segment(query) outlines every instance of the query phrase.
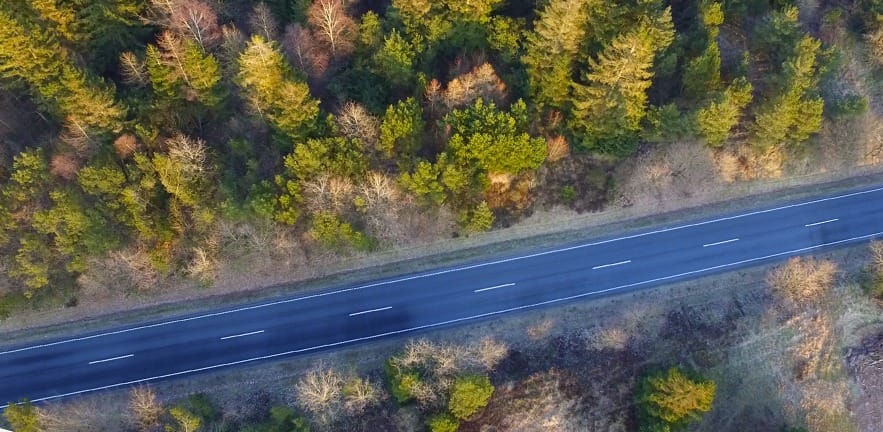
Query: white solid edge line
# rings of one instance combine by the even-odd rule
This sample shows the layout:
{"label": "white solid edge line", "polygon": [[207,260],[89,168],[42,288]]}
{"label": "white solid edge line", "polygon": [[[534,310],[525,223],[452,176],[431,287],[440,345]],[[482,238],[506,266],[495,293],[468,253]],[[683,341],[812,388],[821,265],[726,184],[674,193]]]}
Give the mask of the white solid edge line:
{"label": "white solid edge line", "polygon": [[104,333],[31,346],[0,352],[2,355],[102,337],[184,322],[207,318],[305,300],[402,282],[493,265],[557,253],[635,238],[730,220],[823,202],[882,191],[883,187],[798,203],[767,209],[754,211],[741,214],[667,228],[610,239],[515,257],[480,263],[422,274],[414,275],[393,280],[377,282],[361,286],[314,294],[296,298],[282,300],[184,318],[146,325],[138,326]]}
{"label": "white solid edge line", "polygon": [[105,359],[93,361],[88,362],[89,365],[103,363],[122,359],[134,357],[134,354],[130,354],[122,356],[121,356]]}
{"label": "white solid edge line", "polygon": [[221,336],[220,340],[224,340],[236,338],[249,336],[264,333],[265,330],[258,330],[260,331],[255,331],[239,334],[222,337]]}
{"label": "white solid edge line", "polygon": [[514,283],[506,283],[508,284],[503,284],[475,290],[472,292],[476,293],[502,288],[517,285]]}
{"label": "white solid edge line", "polygon": [[386,307],[368,310],[352,313],[349,314],[350,317],[355,316],[376,312],[388,310],[392,308],[392,306],[388,306]]}
{"label": "white solid edge line", "polygon": [[631,263],[631,260],[625,260],[619,262],[601,265],[595,266],[591,268],[594,270],[610,267],[621,265]]}
{"label": "white solid edge line", "polygon": [[[110,389],[149,381],[162,379],[268,359],[368,340],[461,322],[556,303],[632,287],[719,269],[781,256],[798,253],[833,245],[859,240],[871,238],[883,235],[882,231],[866,235],[782,252],[773,254],[710,267],[623,285],[602,290],[583,293],[551,300],[465,317],[393,331],[337,342],[262,356],[231,362],[172,373],[89,389],[36,399],[30,402],[38,402],[66,397],[90,392]],[[6,408],[7,404],[0,406],[0,410]]]}
{"label": "white solid edge line", "polygon": [[734,242],[739,241],[739,238],[734,238],[732,239],[726,240],[713,243],[705,244],[704,243],[703,247],[707,247],[720,245]]}
{"label": "white solid edge line", "polygon": [[835,219],[831,219],[823,221],[807,224],[803,225],[806,227],[810,227],[825,224],[838,221],[840,219],[838,218],[833,218]]}

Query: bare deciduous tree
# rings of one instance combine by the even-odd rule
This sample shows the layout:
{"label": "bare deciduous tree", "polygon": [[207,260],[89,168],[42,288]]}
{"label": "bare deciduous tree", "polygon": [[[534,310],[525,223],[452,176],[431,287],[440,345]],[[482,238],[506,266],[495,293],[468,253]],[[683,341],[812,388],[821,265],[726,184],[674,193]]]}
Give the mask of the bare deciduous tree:
{"label": "bare deciduous tree", "polygon": [[76,155],[69,152],[59,152],[52,156],[50,164],[50,170],[52,174],[66,180],[71,180],[75,178],[80,168],[80,162]]}
{"label": "bare deciduous tree", "polygon": [[546,139],[547,149],[547,155],[546,160],[549,162],[555,162],[570,156],[570,147],[566,138],[561,135],[555,135]]}
{"label": "bare deciduous tree", "polygon": [[343,0],[315,0],[308,10],[307,15],[308,23],[314,30],[315,37],[326,46],[332,58],[337,58],[345,56],[352,52],[357,31],[354,19],[347,14],[346,7]]}
{"label": "bare deciduous tree", "polygon": [[342,134],[348,138],[353,139],[358,139],[364,144],[366,148],[375,148],[379,137],[379,121],[365,109],[363,105],[353,102],[347,102],[340,110],[335,118]]}
{"label": "bare deciduous tree", "polygon": [[347,411],[350,415],[357,415],[363,413],[366,408],[378,402],[380,398],[380,391],[374,383],[367,379],[356,377],[351,377],[346,383],[343,388],[344,406]]}
{"label": "bare deciduous tree", "polygon": [[221,36],[221,32],[215,11],[206,3],[196,0],[179,0],[170,19],[170,28],[174,31],[183,35],[187,35],[204,49],[208,49],[214,47],[219,41]]}
{"label": "bare deciduous tree", "polygon": [[160,415],[163,409],[162,405],[158,401],[154,392],[149,386],[139,386],[133,388],[130,393],[129,408],[135,427],[142,432],[147,432],[152,430],[157,426]]}
{"label": "bare deciduous tree", "polygon": [[333,369],[324,365],[320,365],[307,373],[295,386],[295,391],[298,402],[304,409],[318,415],[329,415],[337,409],[343,391],[344,379],[340,373]]}
{"label": "bare deciduous tree", "polygon": [[767,283],[772,288],[791,306],[804,307],[817,304],[831,288],[837,271],[837,266],[831,261],[797,257],[790,259],[787,263],[776,268],[767,275]]}
{"label": "bare deciduous tree", "polygon": [[268,41],[274,41],[278,39],[279,25],[273,14],[271,9],[263,2],[259,2],[254,8],[248,18],[248,23],[252,33],[258,34],[262,36]]}
{"label": "bare deciduous tree", "polygon": [[289,60],[294,66],[313,78],[317,78],[322,77],[327,70],[329,61],[328,54],[319,47],[313,35],[310,31],[298,24],[292,24],[287,26],[283,40],[283,48]]}
{"label": "bare deciduous tree", "polygon": [[123,81],[128,84],[142,86],[147,84],[149,80],[144,62],[139,59],[136,54],[129,52],[125,52],[120,55],[120,65]]}
{"label": "bare deciduous tree", "polygon": [[114,150],[121,159],[126,159],[139,149],[140,145],[137,138],[134,135],[126,133],[119,136],[113,143]]}
{"label": "bare deciduous tree", "polygon": [[468,72],[457,77],[450,81],[445,92],[444,102],[448,109],[467,106],[480,97],[487,102],[492,102],[499,104],[504,103],[507,93],[507,89],[505,84],[497,75],[490,63],[484,63]]}
{"label": "bare deciduous tree", "polygon": [[93,134],[86,122],[75,116],[68,116],[66,120],[60,137],[61,141],[73,148],[80,157],[87,159],[93,155],[97,151],[101,144]]}

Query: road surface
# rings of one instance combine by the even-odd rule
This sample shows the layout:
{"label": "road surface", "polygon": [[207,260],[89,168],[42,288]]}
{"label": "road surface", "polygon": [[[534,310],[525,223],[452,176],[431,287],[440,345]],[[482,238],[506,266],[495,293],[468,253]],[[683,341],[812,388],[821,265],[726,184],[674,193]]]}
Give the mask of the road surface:
{"label": "road surface", "polygon": [[307,295],[119,329],[34,345],[0,349],[0,404],[21,400],[41,401],[281,358],[510,313],[527,309],[651,287],[677,281],[866,241],[883,235],[883,186],[819,199],[589,242],[394,278]]}

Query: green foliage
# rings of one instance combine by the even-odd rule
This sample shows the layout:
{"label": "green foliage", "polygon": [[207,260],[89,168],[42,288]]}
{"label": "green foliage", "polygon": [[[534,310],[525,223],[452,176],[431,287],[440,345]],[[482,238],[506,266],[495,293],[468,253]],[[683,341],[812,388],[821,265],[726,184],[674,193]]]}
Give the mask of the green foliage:
{"label": "green foliage", "polygon": [[242,432],[310,432],[310,428],[308,423],[303,417],[298,415],[290,407],[279,405],[281,406],[275,406],[270,409],[270,416],[269,420],[259,425],[247,427]]}
{"label": "green foliage", "polygon": [[413,172],[409,173],[406,172],[402,174],[400,181],[404,188],[423,200],[427,203],[437,206],[441,205],[445,200],[445,187],[441,180],[443,169],[443,164],[433,164],[425,160],[418,162]]}
{"label": "green foliage", "polygon": [[494,387],[486,375],[466,375],[457,378],[454,384],[452,392],[449,400],[448,407],[452,415],[459,419],[465,420],[471,417],[480,410],[486,406],[494,391]]}
{"label": "green foliage", "polygon": [[70,257],[66,269],[71,272],[83,272],[86,268],[86,260],[88,256],[101,254],[118,246],[119,242],[111,233],[106,230],[107,222],[102,215],[93,208],[87,207],[79,195],[69,188],[50,192],[50,197],[53,203],[52,207],[46,210],[35,213],[33,221],[33,226],[36,231],[42,234],[49,235],[53,238],[56,253],[60,256]]}
{"label": "green foliage", "polygon": [[680,112],[676,105],[672,103],[658,107],[656,106],[649,106],[644,122],[646,125],[642,133],[642,137],[646,140],[653,142],[669,142],[690,136],[695,133],[695,126],[691,117]]}
{"label": "green foliage", "polygon": [[587,10],[586,1],[552,0],[539,12],[532,31],[526,38],[526,53],[522,60],[526,66],[533,100],[537,105],[562,110],[568,104],[571,82],[571,75],[581,42],[585,36],[585,27]]}
{"label": "green foliage", "polygon": [[313,215],[313,220],[309,233],[313,239],[320,243],[324,248],[340,250],[347,247],[362,251],[368,251],[372,249],[374,245],[372,239],[366,235],[352,228],[350,224],[342,221],[335,213],[328,211],[322,211]]}
{"label": "green foliage", "polygon": [[460,226],[464,228],[468,232],[481,232],[490,230],[492,228],[494,220],[494,215],[484,200],[474,208],[462,211],[459,217]]}
{"label": "green foliage", "polygon": [[456,160],[463,165],[474,166],[491,173],[508,173],[517,174],[525,171],[537,169],[545,159],[545,141],[540,138],[531,138],[526,131],[526,108],[522,100],[513,104],[509,112],[501,111],[492,103],[486,103],[481,99],[477,99],[472,106],[462,110],[455,110],[448,114],[443,121],[445,125],[449,126],[452,134],[448,144],[449,150]]}
{"label": "green foliage", "polygon": [[209,424],[221,418],[221,411],[209,398],[205,393],[197,393],[188,396],[187,401],[188,411],[200,419],[205,424]]}
{"label": "green foliage", "polygon": [[782,88],[759,108],[755,119],[754,132],[755,143],[763,148],[783,144],[800,144],[820,128],[823,114],[823,101],[817,94],[819,66],[817,61],[821,44],[818,40],[805,35],[797,44],[794,56],[785,62],[781,78]]}
{"label": "green foliage", "polygon": [[365,172],[366,164],[363,147],[360,141],[339,137],[328,137],[330,138],[309,139],[305,143],[296,145],[293,152],[285,157],[284,166],[289,174],[303,180],[312,179],[324,174],[354,178]]}
{"label": "green foliage", "polygon": [[711,40],[704,51],[700,56],[693,59],[686,65],[683,78],[684,88],[684,95],[695,100],[701,100],[707,94],[712,94],[720,89],[721,52],[716,41]]}
{"label": "green foliage", "polygon": [[289,138],[296,140],[307,137],[314,131],[319,112],[319,102],[311,97],[307,84],[294,78],[294,73],[285,61],[278,48],[258,35],[253,35],[238,60],[239,70],[238,78],[246,97],[257,112],[268,119],[272,125]]}
{"label": "green foliage", "polygon": [[869,101],[866,96],[862,96],[850,94],[851,95],[846,95],[833,101],[825,107],[825,112],[832,117],[852,117],[862,115],[868,111]]}
{"label": "green foliage", "polygon": [[383,77],[392,85],[399,88],[405,88],[410,86],[415,79],[414,66],[416,60],[417,52],[413,45],[402,37],[394,28],[384,39],[383,45],[375,54],[373,58],[374,70],[378,75]]}
{"label": "green foliage", "polygon": [[166,432],[197,432],[202,428],[203,422],[198,416],[185,408],[178,406],[170,408],[168,412],[173,420],[173,424],[165,426]]}
{"label": "green foliage", "polygon": [[572,128],[579,138],[578,142],[581,147],[621,157],[631,154],[635,149],[641,122],[646,114],[647,94],[653,75],[651,69],[654,58],[672,42],[674,34],[670,11],[666,9],[651,20],[643,20],[637,27],[619,34],[597,57],[589,60],[590,71],[584,74],[585,85],[577,84],[574,90]]}
{"label": "green foliage", "polygon": [[404,404],[414,399],[413,389],[421,384],[421,378],[416,372],[403,370],[393,364],[390,359],[386,361],[384,369],[390,391],[393,396],[399,404]]}
{"label": "green foliage", "polygon": [[562,202],[568,205],[572,204],[574,202],[576,195],[576,191],[573,185],[564,185],[559,192],[559,196]]}
{"label": "green foliage", "polygon": [[44,430],[40,423],[38,415],[34,406],[27,400],[23,400],[19,403],[13,403],[8,405],[4,412],[4,416],[15,432],[41,432]]}
{"label": "green foliage", "polygon": [[422,134],[424,127],[423,112],[421,107],[414,98],[408,98],[388,107],[380,125],[380,148],[386,157],[398,160],[401,166],[408,167],[415,156],[420,147]]}
{"label": "green foliage", "polygon": [[735,79],[732,84],[716,98],[709,101],[696,112],[696,123],[698,131],[705,139],[708,146],[717,147],[722,145],[743,114],[745,109],[752,99],[753,86],[744,78]]}
{"label": "green foliage", "polygon": [[451,415],[446,413],[443,413],[434,415],[427,420],[427,425],[430,431],[431,432],[455,432],[459,429],[460,421]]}
{"label": "green foliage", "polygon": [[641,379],[637,393],[640,427],[640,431],[661,431],[676,430],[691,422],[700,419],[702,414],[711,410],[715,395],[716,386],[714,382],[697,379],[692,379],[676,368],[672,368],[667,371],[654,373]]}
{"label": "green foliage", "polygon": [[521,50],[525,24],[523,20],[504,16],[494,16],[490,23],[490,28],[488,36],[488,45],[497,52],[504,61],[511,62],[516,61]]}

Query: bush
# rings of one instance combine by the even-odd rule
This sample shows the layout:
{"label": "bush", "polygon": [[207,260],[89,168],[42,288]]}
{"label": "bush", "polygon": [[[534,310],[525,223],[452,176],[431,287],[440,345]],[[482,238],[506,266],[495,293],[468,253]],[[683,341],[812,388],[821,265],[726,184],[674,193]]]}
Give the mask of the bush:
{"label": "bush", "polygon": [[400,368],[392,364],[390,360],[386,361],[385,370],[390,390],[393,396],[399,404],[404,404],[414,399],[413,388],[420,384],[421,378],[417,373],[400,369]]}
{"label": "bush", "polygon": [[427,422],[430,432],[455,432],[459,429],[460,421],[447,413],[443,413],[432,416]]}
{"label": "bush", "polygon": [[667,371],[654,373],[645,377],[640,381],[637,394],[637,401],[639,412],[639,430],[643,432],[667,431],[682,427],[692,421],[697,420],[706,412],[711,409],[715,395],[716,387],[714,382],[701,379],[697,377],[689,377],[678,368],[672,368]]}
{"label": "bush", "polygon": [[575,199],[576,191],[574,187],[570,185],[566,185],[561,188],[560,193],[560,197],[563,202],[568,205],[572,204]]}
{"label": "bush", "polygon": [[494,391],[494,387],[486,375],[465,375],[456,379],[449,403],[449,410],[455,417],[463,420],[467,419],[486,406]]}
{"label": "bush", "polygon": [[864,96],[852,95],[847,95],[839,99],[833,101],[825,108],[831,117],[847,117],[858,116],[868,111],[868,98]]}

